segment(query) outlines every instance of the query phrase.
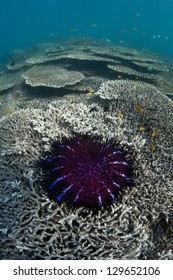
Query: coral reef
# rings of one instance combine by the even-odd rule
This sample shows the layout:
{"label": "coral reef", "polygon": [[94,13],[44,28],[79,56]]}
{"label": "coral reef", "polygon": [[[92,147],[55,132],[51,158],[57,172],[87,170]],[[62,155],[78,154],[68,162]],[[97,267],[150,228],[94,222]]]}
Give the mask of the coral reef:
{"label": "coral reef", "polygon": [[68,71],[65,69],[61,67],[54,65],[39,65],[35,66],[34,66],[24,73],[22,76],[25,80],[26,84],[30,85],[34,87],[38,86],[42,86],[56,88],[61,88],[67,85],[71,85],[76,84],[76,83],[81,81],[84,77],[80,72],[74,71]]}
{"label": "coral reef", "polygon": [[159,64],[159,62],[147,61],[147,60],[146,58],[146,62],[141,61],[143,60],[139,61],[132,61],[134,65],[135,64],[142,67],[146,68],[147,70],[151,72],[157,70],[155,71],[165,72],[169,72],[169,70],[168,66],[160,62]]}
{"label": "coral reef", "polygon": [[[115,46],[105,41],[99,41],[88,39],[87,38],[82,40],[78,38],[66,40],[60,42],[42,43],[39,51],[29,57],[26,62],[30,68],[33,65],[49,63],[58,64],[63,64],[65,68],[75,71],[80,71],[85,76],[82,82],[85,82],[87,77],[95,76],[97,78],[105,78],[112,79],[117,78],[120,72],[124,79],[136,80],[137,79],[159,86],[158,79],[165,81],[166,79],[161,76],[165,72],[169,72],[171,66],[166,62],[164,62],[156,57],[154,57],[130,48]],[[77,52],[75,48],[77,44]]]}
{"label": "coral reef", "polygon": [[[30,107],[16,111],[11,115],[2,117],[0,121],[0,162],[1,168],[0,173],[1,195],[1,258],[16,259],[152,259],[173,259],[171,232],[172,228],[172,217],[173,191],[172,187],[173,151],[173,114],[169,99],[154,87],[146,83],[122,80],[105,82],[92,97],[81,97],[73,99],[60,99],[34,108]],[[124,145],[131,151],[131,156],[135,158],[133,169],[135,183],[135,187],[127,186],[121,201],[116,201],[110,209],[101,208],[97,213],[91,210],[80,207],[76,209],[71,209],[64,204],[60,205],[49,199],[43,186],[44,174],[37,164],[45,151],[50,152],[52,141],[60,141],[65,137],[72,137],[77,133],[90,135],[94,137],[99,137],[104,141],[111,139]],[[156,238],[156,232],[161,235],[161,239]]]}
{"label": "coral reef", "polygon": [[56,61],[64,59],[67,59],[83,61],[96,61],[111,62],[119,64],[120,62],[113,59],[108,58],[100,56],[93,55],[93,52],[89,53],[82,50],[81,51],[77,50],[78,51],[72,50],[68,50],[68,52],[58,53],[56,53],[56,52],[50,55],[51,54],[47,52],[46,54],[39,56],[41,55],[37,55],[30,58],[25,61],[29,64],[42,64],[47,62]]}
{"label": "coral reef", "polygon": [[23,79],[21,75],[22,75],[23,71],[16,71],[12,73],[5,73],[1,76],[0,77],[0,92],[1,92],[8,89],[12,88],[16,85],[22,83]]}
{"label": "coral reef", "polygon": [[[122,79],[137,80],[149,83],[155,86],[163,92],[171,94],[173,90],[173,86],[171,82],[172,71],[171,64],[163,60],[155,54],[147,53],[126,47],[118,46],[104,40],[94,40],[90,38],[72,38],[43,42],[24,50],[15,50],[9,54],[7,63],[4,75],[0,77],[0,92],[4,91],[9,92],[12,87],[17,84],[24,85],[24,78],[31,94],[38,92],[38,96],[44,86],[43,96],[50,96],[50,89],[52,88],[53,95],[60,96],[72,93],[78,94],[90,91],[97,91],[102,83],[108,80]],[[59,76],[64,72],[62,79]],[[63,92],[59,90],[63,87]],[[68,73],[69,77],[67,78]]]}
{"label": "coral reef", "polygon": [[153,79],[153,80],[161,78],[157,75],[144,73],[142,73],[133,69],[129,67],[125,67],[120,65],[117,66],[113,65],[108,65],[108,69],[109,68],[115,71],[125,75],[127,74],[131,76],[132,74],[135,77],[141,77],[147,79]]}
{"label": "coral reef", "polygon": [[24,50],[20,49],[16,50],[15,50],[11,52],[8,56],[9,63],[7,65],[7,69],[11,71],[16,71],[21,69],[26,66],[26,60],[27,54]]}

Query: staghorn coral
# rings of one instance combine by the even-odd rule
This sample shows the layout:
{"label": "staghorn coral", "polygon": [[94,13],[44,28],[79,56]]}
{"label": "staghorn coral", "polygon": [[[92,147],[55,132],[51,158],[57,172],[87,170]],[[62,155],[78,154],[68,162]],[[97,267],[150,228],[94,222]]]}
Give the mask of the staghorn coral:
{"label": "staghorn coral", "polygon": [[[165,217],[172,217],[172,203],[173,199],[172,180],[172,171],[173,153],[172,149],[173,135],[172,109],[168,105],[171,101],[152,86],[144,83],[125,81],[111,81],[103,84],[93,97],[78,98],[71,100],[64,99],[49,103],[43,108],[20,110],[16,111],[13,116],[3,117],[1,121],[0,141],[1,153],[0,163],[1,195],[2,250],[1,254],[2,258],[21,259],[143,259],[153,258],[158,259],[173,257],[171,241],[169,246],[169,238],[163,233],[164,239],[157,241],[154,232],[158,225],[160,213],[164,213]],[[59,206],[53,201],[49,200],[43,187],[43,175],[37,164],[45,150],[49,151],[51,142],[56,139],[61,140],[64,136],[72,138],[75,132],[100,137],[104,139],[112,139],[125,145],[130,150],[134,163],[134,172],[135,188],[127,187],[121,201],[116,201],[110,209],[102,209],[95,213],[82,207],[78,209],[70,209],[63,204]],[[145,127],[144,131],[139,130],[140,126]],[[140,103],[142,111],[137,110]],[[163,250],[166,241],[168,246]],[[153,144],[157,148],[152,150]],[[155,128],[156,133],[152,133]]]}
{"label": "staghorn coral", "polygon": [[34,87],[38,86],[42,86],[56,88],[61,88],[67,85],[71,85],[75,84],[83,79],[84,77],[80,72],[74,71],[68,71],[65,69],[61,67],[54,65],[41,65],[37,66],[34,66],[22,75],[25,80],[26,84],[30,85]]}

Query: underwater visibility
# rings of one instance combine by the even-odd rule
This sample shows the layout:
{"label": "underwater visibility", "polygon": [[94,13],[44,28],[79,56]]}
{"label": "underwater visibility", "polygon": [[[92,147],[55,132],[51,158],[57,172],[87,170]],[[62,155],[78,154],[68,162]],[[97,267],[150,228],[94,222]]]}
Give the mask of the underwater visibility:
{"label": "underwater visibility", "polygon": [[173,74],[173,36],[172,25],[173,1],[169,0],[128,0],[123,2],[110,0],[84,1],[83,5],[77,0],[57,0],[30,1],[26,2],[9,0],[1,4],[0,13],[0,22],[3,27],[0,50],[0,215],[0,259],[19,260],[114,260],[173,260]]}

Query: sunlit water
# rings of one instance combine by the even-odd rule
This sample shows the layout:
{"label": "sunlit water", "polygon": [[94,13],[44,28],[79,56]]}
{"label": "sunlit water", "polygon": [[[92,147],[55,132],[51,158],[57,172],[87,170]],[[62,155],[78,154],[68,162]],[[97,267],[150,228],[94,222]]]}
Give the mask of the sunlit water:
{"label": "sunlit water", "polygon": [[103,38],[110,40],[114,43],[118,42],[123,45],[127,45],[135,48],[144,49],[148,49],[154,52],[160,53],[163,55],[172,56],[173,36],[172,26],[173,0],[126,0],[122,1],[114,0],[89,0],[85,1],[77,0],[32,0],[28,1],[18,0],[16,1],[10,0],[1,1],[0,16],[1,35],[0,54],[1,60],[5,60],[6,55],[14,49],[23,48],[43,40],[54,37],[67,37],[69,36]]}

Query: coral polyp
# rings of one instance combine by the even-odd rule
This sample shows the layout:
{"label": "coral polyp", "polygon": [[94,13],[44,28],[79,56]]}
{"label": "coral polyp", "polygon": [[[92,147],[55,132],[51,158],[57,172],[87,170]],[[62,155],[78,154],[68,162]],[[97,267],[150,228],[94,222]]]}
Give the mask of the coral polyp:
{"label": "coral polyp", "polygon": [[47,175],[47,190],[50,198],[54,199],[57,203],[66,202],[73,206],[81,206],[98,209],[104,206],[110,206],[116,199],[121,191],[125,186],[132,185],[132,168],[126,157],[127,153],[123,148],[119,148],[117,144],[102,142],[98,139],[84,135],[84,136],[75,137],[74,139],[66,140],[61,143],[56,140],[52,146],[52,150],[50,155],[48,155],[43,165]]}

